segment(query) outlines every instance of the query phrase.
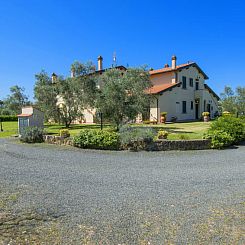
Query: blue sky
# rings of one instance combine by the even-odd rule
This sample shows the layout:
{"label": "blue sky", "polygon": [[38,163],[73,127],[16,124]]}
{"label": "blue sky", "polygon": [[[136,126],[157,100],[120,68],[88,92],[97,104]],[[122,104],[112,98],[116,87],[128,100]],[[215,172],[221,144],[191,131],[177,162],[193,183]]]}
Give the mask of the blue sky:
{"label": "blue sky", "polygon": [[133,66],[139,66],[145,64],[155,69],[163,67],[165,63],[170,63],[172,54],[176,55],[178,64],[194,60],[211,78],[206,82],[219,94],[227,84],[233,87],[245,85],[245,1],[223,1],[208,0],[204,1],[182,0],[169,1],[161,0],[157,1],[129,0],[108,1],[56,0],[5,0],[0,3],[0,98],[4,98],[9,92],[9,87],[17,84],[25,88],[31,100],[33,96],[33,86],[35,82],[34,75],[43,69],[50,74],[54,72],[65,76],[69,75],[70,64],[76,60],[83,62],[90,60],[97,64],[97,55],[103,55],[105,67],[111,66],[113,52],[116,51],[118,64]]}

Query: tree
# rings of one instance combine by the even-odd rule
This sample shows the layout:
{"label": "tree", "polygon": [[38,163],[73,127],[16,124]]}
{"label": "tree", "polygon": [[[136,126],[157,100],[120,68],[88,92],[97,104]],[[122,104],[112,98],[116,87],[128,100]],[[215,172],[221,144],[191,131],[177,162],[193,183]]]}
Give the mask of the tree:
{"label": "tree", "polygon": [[128,69],[125,73],[117,69],[111,69],[106,71],[98,78],[100,84],[102,84],[101,88],[98,94],[97,105],[98,110],[103,113],[103,117],[114,123],[118,130],[120,124],[127,121],[134,120],[141,112],[142,114],[149,105],[150,99],[150,95],[146,95],[146,90],[151,87],[151,83],[149,79],[149,74],[146,70],[142,69]]}
{"label": "tree", "polygon": [[61,122],[65,124],[66,127],[69,127],[72,122],[80,117],[82,117],[82,111],[76,96],[77,94],[77,83],[76,79],[72,78],[68,78],[62,80],[60,79],[57,84],[58,91],[59,97],[58,108],[59,106],[59,114]]}
{"label": "tree", "polygon": [[34,88],[34,97],[36,100],[36,105],[44,112],[45,118],[46,120],[51,119],[57,122],[59,121],[59,111],[57,103],[58,103],[58,91],[56,83],[52,83],[52,81],[45,71],[41,71],[41,72],[35,75],[36,80]]}
{"label": "tree", "polygon": [[230,86],[225,86],[224,91],[225,92],[221,93],[221,102],[220,100],[222,111],[228,111],[235,115],[244,115],[245,113],[245,88],[243,87],[237,87],[235,93]]}
{"label": "tree", "polygon": [[59,102],[58,101],[59,107],[60,119],[62,123],[64,123],[66,127],[69,127],[72,122],[73,121],[82,117],[83,115],[83,110],[89,108],[93,108],[96,96],[97,89],[96,88],[96,83],[94,75],[94,66],[89,62],[85,64],[78,62],[76,62],[71,65],[71,70],[73,73],[73,77],[65,79],[58,79],[57,83]]}
{"label": "tree", "polygon": [[84,64],[78,61],[75,61],[71,66],[71,72],[73,73],[74,77],[82,76],[83,75],[87,75],[93,73],[96,69],[92,62],[88,62]]}
{"label": "tree", "polygon": [[73,78],[72,85],[74,89],[74,96],[76,97],[76,101],[79,105],[81,109],[92,108],[95,106],[95,102],[97,91],[96,81],[95,66],[90,62],[88,62],[84,64],[77,61],[71,65],[71,71],[75,73]]}
{"label": "tree", "polygon": [[25,89],[16,85],[10,88],[10,90],[11,94],[4,100],[3,106],[4,106],[3,110],[8,113],[11,114],[18,114],[21,112],[21,108],[25,106],[30,105],[30,101],[29,101],[27,96],[24,93]]}
{"label": "tree", "polygon": [[241,115],[245,115],[245,87],[237,87],[236,90],[237,98],[236,100],[238,112]]}
{"label": "tree", "polygon": [[85,64],[78,62],[74,62],[71,66],[71,70],[74,76],[70,78],[64,78],[60,76],[56,76],[54,81],[43,71],[36,75],[36,81],[34,89],[35,98],[37,101],[37,105],[44,111],[46,120],[52,119],[58,122],[62,122],[68,128],[73,121],[82,117],[82,113],[84,109],[89,107],[93,107],[96,95],[96,83],[94,77],[94,66],[89,62]]}

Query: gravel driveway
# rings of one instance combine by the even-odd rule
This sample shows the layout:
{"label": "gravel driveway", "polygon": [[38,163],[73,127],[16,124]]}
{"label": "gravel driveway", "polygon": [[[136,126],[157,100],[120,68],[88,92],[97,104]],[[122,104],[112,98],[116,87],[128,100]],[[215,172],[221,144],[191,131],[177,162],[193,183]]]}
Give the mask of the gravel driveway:
{"label": "gravel driveway", "polygon": [[[10,199],[10,204],[6,210],[16,216],[32,212],[39,217],[38,224],[27,225],[35,230],[37,239],[42,239],[40,230],[49,228],[50,238],[44,237],[45,244],[168,244],[245,244],[245,222],[244,210],[245,206],[245,146],[219,151],[214,150],[175,152],[118,152],[83,150],[67,147],[59,147],[51,145],[24,145],[11,140],[0,139],[0,182],[3,193],[11,195],[16,192],[18,197]],[[5,236],[6,228],[2,228],[0,223],[0,237],[6,237],[1,240],[3,244],[9,239],[16,240],[11,235]],[[1,220],[1,204],[0,206],[0,222]]]}

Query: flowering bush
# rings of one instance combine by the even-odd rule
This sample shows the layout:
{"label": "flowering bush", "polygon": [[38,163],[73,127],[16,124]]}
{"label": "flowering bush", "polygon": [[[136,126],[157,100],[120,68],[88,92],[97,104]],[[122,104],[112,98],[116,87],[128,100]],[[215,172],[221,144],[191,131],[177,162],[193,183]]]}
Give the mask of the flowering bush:
{"label": "flowering bush", "polygon": [[167,139],[169,133],[167,132],[169,131],[159,130],[157,134],[157,139]]}
{"label": "flowering bush", "polygon": [[224,116],[230,116],[232,114],[228,111],[225,111],[221,114]]}
{"label": "flowering bush", "polygon": [[70,137],[70,133],[68,129],[62,129],[63,130],[60,130],[59,134],[61,135],[59,136],[66,138]]}
{"label": "flowering bush", "polygon": [[203,117],[208,116],[211,114],[208,112],[203,112],[202,115]]}

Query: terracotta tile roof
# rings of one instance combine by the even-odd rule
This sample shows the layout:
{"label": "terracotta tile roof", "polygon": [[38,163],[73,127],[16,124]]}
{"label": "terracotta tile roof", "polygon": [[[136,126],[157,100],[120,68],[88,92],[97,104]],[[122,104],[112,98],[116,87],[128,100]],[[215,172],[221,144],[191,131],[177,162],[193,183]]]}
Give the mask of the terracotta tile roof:
{"label": "terracotta tile roof", "polygon": [[176,71],[177,70],[191,65],[195,63],[193,62],[191,63],[182,64],[177,66],[176,65],[176,69],[172,69],[172,67],[167,67],[160,69],[150,71],[150,73],[151,75],[161,73],[172,71]]}
{"label": "terracotta tile roof", "polygon": [[163,92],[169,89],[179,85],[181,83],[176,83],[172,84],[171,83],[167,84],[155,85],[146,91],[146,93],[151,94],[157,94],[161,92]]}
{"label": "terracotta tile roof", "polygon": [[172,67],[168,67],[160,69],[154,70],[149,71],[150,75],[158,74],[168,72],[181,70],[180,69],[186,68],[190,66],[192,66],[196,67],[199,71],[199,72],[203,74],[205,79],[208,79],[208,77],[202,70],[195,62],[191,62],[189,63],[183,64],[176,66],[176,69],[172,69]]}
{"label": "terracotta tile roof", "polygon": [[20,114],[16,116],[20,117],[28,117],[34,115],[32,114]]}

